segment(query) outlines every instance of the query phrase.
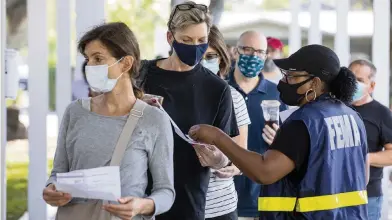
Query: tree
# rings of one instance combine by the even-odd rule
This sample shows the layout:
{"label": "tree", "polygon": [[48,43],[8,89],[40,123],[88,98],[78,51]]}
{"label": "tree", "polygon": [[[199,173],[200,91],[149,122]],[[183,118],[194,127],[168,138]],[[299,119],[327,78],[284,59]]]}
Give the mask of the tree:
{"label": "tree", "polygon": [[117,4],[109,5],[108,10],[108,21],[114,22],[115,21],[120,21],[125,23],[129,26],[136,36],[138,40],[140,48],[142,52],[142,58],[151,58],[154,54],[154,36],[155,28],[159,23],[163,24],[164,18],[160,17],[157,11],[153,10],[154,0],[145,0],[141,1],[135,0],[117,0]]}

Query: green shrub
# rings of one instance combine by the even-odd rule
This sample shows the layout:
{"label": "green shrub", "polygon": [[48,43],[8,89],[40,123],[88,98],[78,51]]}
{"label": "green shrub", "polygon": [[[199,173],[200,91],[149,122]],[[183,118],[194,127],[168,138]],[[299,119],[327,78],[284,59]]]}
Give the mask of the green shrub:
{"label": "green shrub", "polygon": [[[24,163],[7,163],[7,220],[18,220],[27,210],[27,188],[28,184],[27,180],[28,176],[28,162]],[[48,172],[50,172],[52,168],[53,161],[49,160],[48,163]]]}

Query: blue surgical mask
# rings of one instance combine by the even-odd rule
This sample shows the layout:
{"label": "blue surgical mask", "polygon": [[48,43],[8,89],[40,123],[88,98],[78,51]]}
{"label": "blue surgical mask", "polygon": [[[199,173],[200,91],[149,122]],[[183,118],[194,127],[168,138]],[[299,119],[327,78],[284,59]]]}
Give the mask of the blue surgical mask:
{"label": "blue surgical mask", "polygon": [[173,42],[173,48],[175,51],[180,60],[185,64],[189,66],[194,66],[198,64],[201,60],[208,47],[208,43],[204,44],[195,45],[191,45],[180,43],[175,40]]}
{"label": "blue surgical mask", "polygon": [[240,54],[238,64],[237,64],[241,73],[246,77],[249,78],[253,78],[259,75],[264,66],[264,60],[263,60],[258,56],[254,55],[250,55]]}
{"label": "blue surgical mask", "polygon": [[115,86],[116,85],[118,80],[123,74],[123,73],[118,77],[116,79],[112,79],[108,78],[108,69],[122,60],[122,57],[121,59],[117,61],[111,65],[110,66],[106,64],[102,65],[86,66],[85,71],[86,69],[86,77],[89,85],[91,89],[95,92],[105,93],[108,92],[112,91]]}
{"label": "blue surgical mask", "polygon": [[219,58],[213,58],[215,59],[207,60],[203,59],[200,63],[206,68],[213,72],[214,74],[218,74],[219,70]]}
{"label": "blue surgical mask", "polygon": [[360,100],[367,95],[365,92],[366,88],[367,90],[367,85],[361,82],[358,82],[357,80],[357,89],[353,96],[353,101],[351,102],[356,102]]}

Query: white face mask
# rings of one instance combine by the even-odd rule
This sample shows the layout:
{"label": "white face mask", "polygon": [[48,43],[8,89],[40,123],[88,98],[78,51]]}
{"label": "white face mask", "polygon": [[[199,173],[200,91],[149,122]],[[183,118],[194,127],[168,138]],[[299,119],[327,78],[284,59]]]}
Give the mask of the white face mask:
{"label": "white face mask", "polygon": [[109,79],[108,76],[108,69],[122,60],[124,58],[122,58],[117,61],[116,62],[109,66],[107,64],[101,65],[90,66],[86,66],[85,71],[86,69],[86,77],[89,85],[94,92],[97,92],[104,93],[112,91],[116,84],[118,80],[123,74],[123,73],[118,77],[115,79]]}
{"label": "white face mask", "polygon": [[200,63],[206,68],[213,72],[214,74],[218,74],[219,70],[219,58],[213,58],[215,59],[207,60],[203,59]]}
{"label": "white face mask", "polygon": [[353,101],[351,102],[356,102],[362,99],[368,94],[367,91],[369,87],[365,84],[361,82],[357,81],[357,89],[355,93],[354,92]]}

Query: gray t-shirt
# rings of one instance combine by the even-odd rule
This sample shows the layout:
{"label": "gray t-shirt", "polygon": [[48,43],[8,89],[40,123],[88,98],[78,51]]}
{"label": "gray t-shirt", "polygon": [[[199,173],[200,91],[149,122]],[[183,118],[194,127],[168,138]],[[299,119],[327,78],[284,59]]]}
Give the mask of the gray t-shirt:
{"label": "gray t-shirt", "polygon": [[[162,111],[155,107],[147,106],[134,131],[121,163],[120,169],[122,197],[130,196],[137,197],[146,197],[145,192],[148,182],[147,169],[149,169],[153,178],[153,186],[152,193],[148,197],[155,202],[155,215],[168,211],[174,202],[175,195],[173,177],[173,135],[171,125],[169,119]],[[61,124],[52,172],[47,184],[54,182],[57,173],[68,172],[73,170],[86,169],[100,167],[109,165],[115,146],[122,130],[127,120],[128,116],[105,116],[94,113],[82,106],[82,100],[78,100],[68,105]],[[87,200],[74,198],[71,203],[89,202]]]}

